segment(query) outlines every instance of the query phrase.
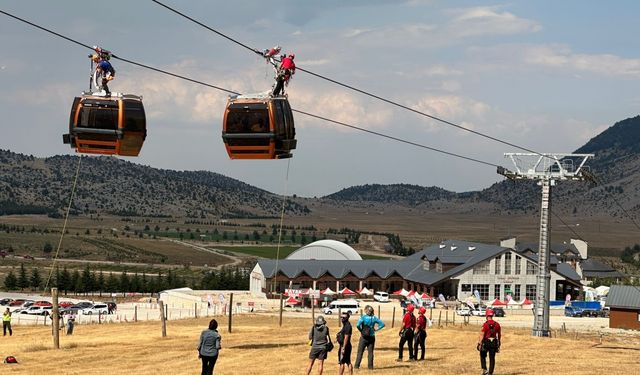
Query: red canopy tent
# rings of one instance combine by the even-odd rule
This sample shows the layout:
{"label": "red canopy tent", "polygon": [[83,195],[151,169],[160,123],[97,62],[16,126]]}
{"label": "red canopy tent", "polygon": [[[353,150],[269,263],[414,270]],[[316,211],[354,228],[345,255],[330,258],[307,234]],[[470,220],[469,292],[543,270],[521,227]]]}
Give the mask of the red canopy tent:
{"label": "red canopy tent", "polygon": [[415,295],[416,293],[415,291],[411,290],[407,295],[407,297],[411,297]]}
{"label": "red canopy tent", "polygon": [[285,304],[290,305],[294,305],[299,303],[299,301],[293,297],[289,297],[285,302]]}
{"label": "red canopy tent", "polygon": [[426,293],[422,293],[419,298],[423,300],[429,300],[432,298]]}
{"label": "red canopy tent", "polygon": [[346,287],[339,291],[340,294],[345,295],[355,295],[356,293],[348,288]]}
{"label": "red canopy tent", "polygon": [[502,301],[497,298],[492,301],[488,303],[488,305],[493,306],[505,306],[508,304]]}
{"label": "red canopy tent", "polygon": [[530,305],[533,303],[526,297],[522,300],[521,304],[524,305]]}

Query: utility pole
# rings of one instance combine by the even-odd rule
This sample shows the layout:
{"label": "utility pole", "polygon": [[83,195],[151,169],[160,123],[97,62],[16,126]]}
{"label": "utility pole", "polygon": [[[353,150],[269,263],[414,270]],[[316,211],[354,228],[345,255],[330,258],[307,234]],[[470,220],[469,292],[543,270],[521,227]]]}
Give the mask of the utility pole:
{"label": "utility pole", "polygon": [[581,181],[593,179],[591,174],[585,165],[587,159],[594,156],[593,154],[572,154],[552,153],[546,154],[524,153],[504,153],[505,157],[509,157],[515,167],[515,173],[503,167],[498,167],[497,172],[512,180],[536,180],[542,188],[538,260],[538,269],[536,281],[536,293],[534,311],[534,325],[532,331],[532,336],[549,337],[549,312],[550,284],[549,222],[549,213],[551,209],[551,187],[556,185],[556,181]]}

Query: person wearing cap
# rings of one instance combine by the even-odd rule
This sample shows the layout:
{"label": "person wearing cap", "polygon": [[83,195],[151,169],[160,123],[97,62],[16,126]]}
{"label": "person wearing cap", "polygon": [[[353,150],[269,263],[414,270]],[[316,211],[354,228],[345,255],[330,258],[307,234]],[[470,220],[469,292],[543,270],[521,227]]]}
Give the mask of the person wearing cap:
{"label": "person wearing cap", "polygon": [[403,318],[402,325],[399,332],[400,339],[399,344],[399,349],[397,361],[399,362],[403,360],[403,349],[406,342],[408,346],[409,356],[409,360],[411,361],[415,360],[414,355],[413,343],[414,339],[414,332],[416,325],[416,320],[415,316],[413,312],[415,308],[413,304],[409,304]]}
{"label": "person wearing cap", "polygon": [[[481,332],[478,338],[477,349],[480,353],[481,367],[484,375],[488,374],[492,375],[495,367],[495,354],[500,351],[501,335],[501,328],[499,323],[493,320],[494,313],[492,309],[486,309],[486,320],[482,327]],[[487,353],[489,356],[489,368],[487,369],[486,361]]]}
{"label": "person wearing cap", "polygon": [[329,329],[326,325],[326,322],[323,316],[318,316],[308,335],[311,347],[309,355],[309,362],[306,374],[310,375],[314,364],[317,358],[319,363],[318,372],[319,375],[323,374],[323,363],[327,356],[327,351],[326,347],[330,340],[329,335]]}
{"label": "person wearing cap", "polygon": [[339,367],[339,375],[343,375],[346,367],[349,369],[349,374],[353,375],[353,366],[351,363],[351,358],[352,346],[351,342],[352,330],[352,326],[349,320],[350,316],[349,312],[344,312],[341,316],[341,320],[342,326],[341,330],[336,334],[336,340],[339,345],[338,359]]}
{"label": "person wearing cap", "polygon": [[364,310],[365,314],[362,314],[355,327],[360,331],[361,335],[359,342],[355,365],[354,366],[357,370],[360,366],[365,348],[368,350],[368,369],[373,369],[375,341],[375,332],[382,329],[386,326],[379,318],[374,315],[374,310],[372,306],[366,305]]}
{"label": "person wearing cap", "polygon": [[[414,359],[417,360],[425,360],[425,342],[427,335],[426,330],[427,322],[427,318],[425,317],[426,309],[423,305],[419,310],[419,314],[417,319],[415,331],[414,336],[415,336],[414,349]],[[421,355],[419,359],[418,358],[418,351],[419,347],[421,350]]]}

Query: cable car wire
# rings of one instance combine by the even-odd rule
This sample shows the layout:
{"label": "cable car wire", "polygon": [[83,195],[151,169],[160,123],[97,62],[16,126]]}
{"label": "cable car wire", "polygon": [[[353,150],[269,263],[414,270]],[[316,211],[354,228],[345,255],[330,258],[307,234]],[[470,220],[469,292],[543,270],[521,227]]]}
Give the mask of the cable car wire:
{"label": "cable car wire", "polygon": [[72,186],[71,194],[69,198],[69,201],[65,215],[65,218],[57,249],[52,263],[52,267],[47,279],[43,290],[46,291],[51,280],[55,267],[62,244],[65,233],[72,204],[75,194],[78,180],[81,163],[82,159],[82,155],[79,155],[78,162],[75,175]]}
{"label": "cable car wire", "polygon": [[[426,113],[372,93],[322,75],[297,66],[296,70],[302,71],[316,77],[338,85],[395,106],[459,129],[493,141],[542,156],[549,157],[541,153],[526,147],[474,130],[452,122]],[[178,15],[212,32],[254,53],[259,52],[259,50],[251,47],[199,21],[157,0],[150,0],[153,2]]]}
{"label": "cable car wire", "polygon": [[[499,165],[471,157],[469,157],[455,153],[442,150],[393,136],[352,125],[300,110],[292,109],[294,112],[356,130],[365,132],[385,138],[410,145],[466,160],[497,168]],[[141,63],[112,54],[112,57],[124,62],[140,67],[151,70],[177,78],[232,94],[240,94],[240,93],[198,80]],[[22,22],[68,41],[83,47],[93,50],[93,47],[78,41],[19,17],[4,11],[0,10],[1,13]],[[618,205],[633,222],[640,231],[640,228],[630,215],[616,200]],[[231,38],[227,37],[227,39],[231,40],[246,48],[250,48],[245,45]],[[151,0],[169,9],[173,10],[155,0]],[[60,244],[56,253],[56,259],[60,246]],[[569,228],[567,224],[563,222],[563,224]],[[181,15],[178,11],[174,11]],[[62,242],[62,237],[60,243]]]}
{"label": "cable car wire", "polygon": [[[319,115],[315,115],[304,111],[292,109],[292,111],[349,128],[365,132],[400,142],[436,152],[463,159],[494,167],[498,167],[499,165],[471,157],[466,156],[413,142],[389,135],[331,119]],[[168,71],[112,54],[112,58],[140,67],[148,69],[177,78],[232,94],[238,95],[241,93],[228,89],[224,88],[182,75],[174,73]],[[63,35],[41,26],[1,10],[0,12],[13,18],[71,42],[89,49],[93,50],[93,47]]]}

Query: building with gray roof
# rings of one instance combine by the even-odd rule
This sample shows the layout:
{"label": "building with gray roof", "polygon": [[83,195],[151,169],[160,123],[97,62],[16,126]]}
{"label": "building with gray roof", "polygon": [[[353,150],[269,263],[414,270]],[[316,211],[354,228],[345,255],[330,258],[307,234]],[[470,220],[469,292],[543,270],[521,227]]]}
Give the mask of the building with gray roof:
{"label": "building with gray roof", "polygon": [[[393,292],[402,288],[427,293],[433,296],[441,294],[462,299],[471,296],[476,289],[483,300],[506,299],[508,295],[517,300],[527,298],[535,300],[536,268],[535,259],[519,253],[512,248],[458,240],[447,240],[424,249],[402,260],[345,260],[343,256],[335,255],[335,260],[329,255],[320,260],[316,257],[305,259],[285,259],[281,260],[259,259],[251,274],[251,289],[254,293],[283,291],[287,289],[302,289],[306,288],[339,290],[346,287],[354,291],[363,288]],[[580,277],[570,266],[560,266],[556,263],[551,269],[551,299],[563,299],[566,294],[577,295],[580,288]]]}
{"label": "building with gray roof", "polygon": [[612,285],[608,294],[606,304],[610,309],[609,328],[619,328],[640,330],[640,287],[628,285]]}

